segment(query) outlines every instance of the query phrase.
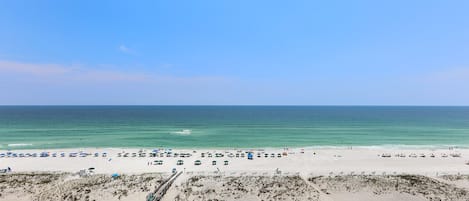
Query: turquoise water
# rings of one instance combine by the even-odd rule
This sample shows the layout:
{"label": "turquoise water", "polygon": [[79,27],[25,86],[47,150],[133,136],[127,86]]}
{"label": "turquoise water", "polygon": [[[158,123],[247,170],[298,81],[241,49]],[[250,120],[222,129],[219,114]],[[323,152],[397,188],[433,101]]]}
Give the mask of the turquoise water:
{"label": "turquoise water", "polygon": [[383,107],[361,106],[0,106],[0,149],[63,148],[90,147],[152,147],[193,148],[220,147],[234,148],[277,147],[339,146],[381,146],[385,145],[434,146],[443,146],[452,145],[469,147],[469,107]]}

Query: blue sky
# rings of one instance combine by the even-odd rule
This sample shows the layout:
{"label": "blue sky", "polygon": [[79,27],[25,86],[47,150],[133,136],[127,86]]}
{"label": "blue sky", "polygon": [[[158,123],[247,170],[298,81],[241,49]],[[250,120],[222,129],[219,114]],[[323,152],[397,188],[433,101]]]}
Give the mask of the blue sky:
{"label": "blue sky", "polygon": [[414,1],[247,1],[124,1],[18,1],[0,2],[0,104],[87,104],[143,104],[196,105],[200,104],[283,105],[469,105],[469,2],[428,0]]}

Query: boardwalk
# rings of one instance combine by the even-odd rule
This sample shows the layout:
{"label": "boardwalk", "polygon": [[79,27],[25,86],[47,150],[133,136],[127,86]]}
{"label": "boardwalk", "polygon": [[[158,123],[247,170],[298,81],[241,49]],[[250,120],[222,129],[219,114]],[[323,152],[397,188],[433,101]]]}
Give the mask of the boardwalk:
{"label": "boardwalk", "polygon": [[163,197],[174,181],[174,180],[182,174],[182,172],[178,172],[173,174],[169,177],[160,185],[151,193],[147,196],[147,201],[160,201]]}

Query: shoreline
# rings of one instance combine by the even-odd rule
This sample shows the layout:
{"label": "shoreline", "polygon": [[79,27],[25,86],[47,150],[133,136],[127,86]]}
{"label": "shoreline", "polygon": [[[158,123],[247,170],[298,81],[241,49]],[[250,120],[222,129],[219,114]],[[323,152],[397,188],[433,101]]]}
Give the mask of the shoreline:
{"label": "shoreline", "polygon": [[9,144],[5,146],[0,145],[0,151],[10,151],[33,150],[56,150],[89,149],[163,149],[186,150],[243,150],[278,149],[290,148],[291,149],[351,149],[349,148],[358,149],[403,149],[414,150],[427,149],[431,150],[452,149],[469,149],[469,145],[417,145],[395,144],[369,145],[321,145],[301,146],[263,147],[180,147],[174,146],[138,147],[108,147],[104,146],[100,147],[74,147],[52,148],[39,148],[29,147],[34,144],[27,143],[23,144],[19,143]]}

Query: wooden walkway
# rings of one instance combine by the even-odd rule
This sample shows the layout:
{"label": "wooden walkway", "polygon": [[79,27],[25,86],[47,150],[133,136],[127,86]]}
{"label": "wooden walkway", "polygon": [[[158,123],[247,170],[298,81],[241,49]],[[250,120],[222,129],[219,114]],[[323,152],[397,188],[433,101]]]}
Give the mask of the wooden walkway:
{"label": "wooden walkway", "polygon": [[153,192],[148,195],[147,196],[147,201],[160,201],[163,197],[172,184],[175,180],[176,178],[182,174],[182,170],[181,172],[174,173],[169,177],[165,180],[164,180],[162,184],[157,187]]}

